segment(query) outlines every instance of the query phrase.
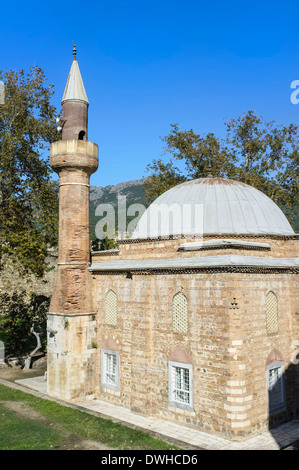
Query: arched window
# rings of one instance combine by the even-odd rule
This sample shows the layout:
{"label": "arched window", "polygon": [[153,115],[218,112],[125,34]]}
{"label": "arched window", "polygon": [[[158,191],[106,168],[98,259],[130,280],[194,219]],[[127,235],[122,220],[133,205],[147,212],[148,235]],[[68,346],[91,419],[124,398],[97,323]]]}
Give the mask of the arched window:
{"label": "arched window", "polygon": [[78,140],[84,140],[85,135],[85,131],[83,130],[81,130],[78,135]]}
{"label": "arched window", "polygon": [[172,326],[173,332],[184,333],[188,333],[188,301],[186,297],[183,293],[179,292],[174,295],[172,302]]}
{"label": "arched window", "polygon": [[109,290],[106,295],[105,300],[105,323],[108,324],[116,326],[117,322],[117,298],[116,294],[113,290]]}
{"label": "arched window", "polygon": [[273,291],[269,291],[266,297],[266,324],[267,332],[268,334],[272,334],[277,333],[279,329],[278,320],[278,302],[276,294]]}

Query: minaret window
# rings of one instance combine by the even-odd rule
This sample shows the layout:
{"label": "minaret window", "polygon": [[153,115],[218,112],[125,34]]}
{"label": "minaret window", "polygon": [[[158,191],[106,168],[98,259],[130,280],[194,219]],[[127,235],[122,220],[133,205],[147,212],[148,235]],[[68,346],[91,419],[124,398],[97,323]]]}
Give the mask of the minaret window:
{"label": "minaret window", "polygon": [[85,131],[83,130],[82,129],[79,133],[78,138],[78,140],[84,140],[85,135]]}

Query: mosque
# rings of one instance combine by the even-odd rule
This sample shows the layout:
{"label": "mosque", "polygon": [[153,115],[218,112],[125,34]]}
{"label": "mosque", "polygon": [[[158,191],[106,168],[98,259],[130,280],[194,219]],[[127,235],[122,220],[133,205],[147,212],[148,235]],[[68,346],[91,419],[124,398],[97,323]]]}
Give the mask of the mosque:
{"label": "mosque", "polygon": [[[119,249],[90,253],[89,230],[89,179],[98,167],[98,146],[88,140],[88,102],[74,49],[74,56],[62,101],[62,139],[51,145],[50,164],[59,177],[59,247],[58,270],[48,318],[48,394],[66,400],[97,399],[130,409],[134,413],[156,417],[235,440],[245,439],[278,424],[299,417],[299,379],[297,354],[299,347],[299,238],[281,210],[272,200],[255,188],[234,180],[210,177],[185,182],[165,192],[143,214],[131,238],[119,241]],[[160,209],[173,208],[171,219],[156,217]]]}

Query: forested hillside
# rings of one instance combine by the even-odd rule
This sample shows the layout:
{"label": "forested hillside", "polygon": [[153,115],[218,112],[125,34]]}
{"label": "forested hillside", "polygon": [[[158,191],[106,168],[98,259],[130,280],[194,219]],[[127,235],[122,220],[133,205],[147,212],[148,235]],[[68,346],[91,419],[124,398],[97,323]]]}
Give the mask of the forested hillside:
{"label": "forested hillside", "polygon": [[[111,185],[104,187],[99,187],[91,186],[90,191],[90,236],[92,240],[96,238],[95,231],[96,224],[102,218],[95,215],[97,207],[101,204],[110,204],[114,207],[116,227],[117,227],[118,217],[118,203],[120,197],[125,197],[127,209],[132,204],[142,204],[146,207],[149,207],[144,195],[143,186],[144,179],[121,183],[117,185]],[[128,217],[127,222],[131,219]]]}

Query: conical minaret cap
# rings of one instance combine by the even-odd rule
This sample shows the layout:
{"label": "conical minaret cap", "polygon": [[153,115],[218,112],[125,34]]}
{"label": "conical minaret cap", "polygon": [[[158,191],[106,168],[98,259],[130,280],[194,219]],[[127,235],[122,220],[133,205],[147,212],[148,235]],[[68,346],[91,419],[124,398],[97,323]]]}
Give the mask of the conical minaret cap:
{"label": "conical minaret cap", "polygon": [[69,74],[62,100],[62,104],[68,101],[79,101],[89,104],[87,96],[85,90],[79,67],[78,63],[76,59],[76,55],[74,53],[74,57]]}

